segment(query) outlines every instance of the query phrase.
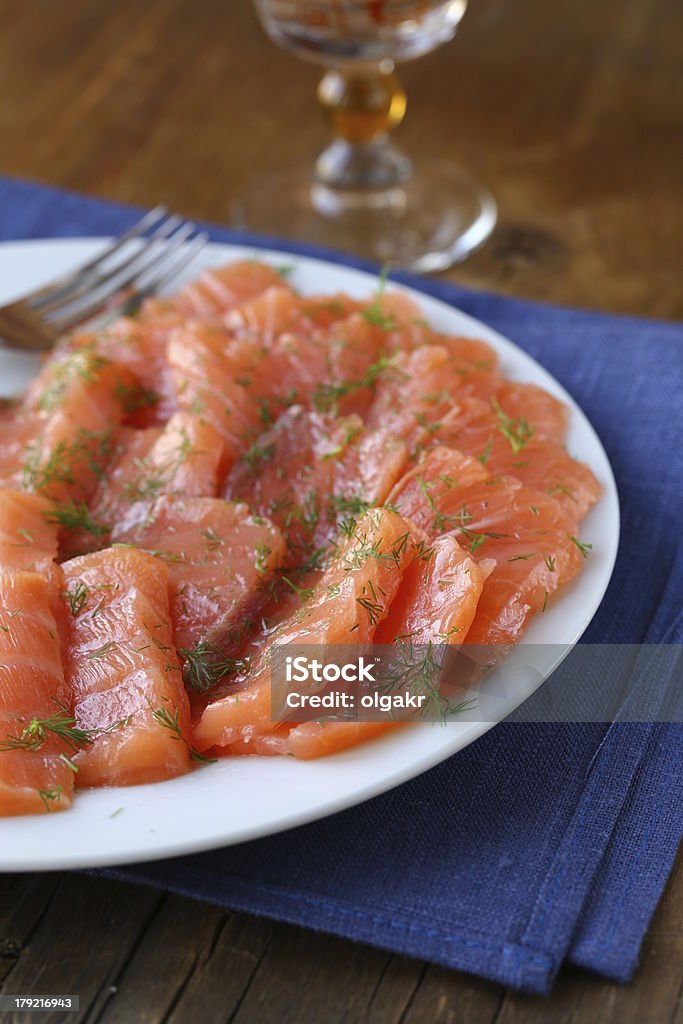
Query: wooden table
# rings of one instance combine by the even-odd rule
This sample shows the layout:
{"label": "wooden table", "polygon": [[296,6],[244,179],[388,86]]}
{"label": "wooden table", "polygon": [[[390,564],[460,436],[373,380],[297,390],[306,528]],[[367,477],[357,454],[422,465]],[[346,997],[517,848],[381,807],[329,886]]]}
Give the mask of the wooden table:
{"label": "wooden table", "polygon": [[[474,0],[455,43],[403,70],[411,105],[399,138],[408,149],[459,159],[490,182],[500,202],[500,225],[486,248],[445,276],[462,283],[568,304],[660,317],[683,317],[680,257],[683,232],[683,95],[680,72],[683,7],[668,0]],[[341,940],[84,875],[5,877],[0,882],[0,979],[8,992],[80,992],[83,1009],[77,1020],[107,1024],[295,1021],[299,1024],[366,1021],[374,1024],[568,1022],[576,1023],[683,1022],[683,870],[677,870],[656,916],[635,982],[625,989],[572,970],[564,971],[549,1001],[519,995],[492,984]],[[0,0],[0,171],[148,206],[161,200],[185,215],[225,221],[232,195],[256,168],[313,155],[324,139],[312,100],[317,71],[276,50],[261,36],[246,0]],[[40,1014],[42,1024],[67,1017]]]}

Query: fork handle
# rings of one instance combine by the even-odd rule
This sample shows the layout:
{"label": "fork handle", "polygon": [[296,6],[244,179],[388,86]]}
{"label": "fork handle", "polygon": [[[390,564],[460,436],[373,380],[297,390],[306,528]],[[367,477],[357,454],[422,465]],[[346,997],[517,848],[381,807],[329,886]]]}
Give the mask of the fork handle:
{"label": "fork handle", "polygon": [[53,348],[57,340],[57,333],[22,301],[18,301],[0,308],[0,340],[6,347],[24,350],[43,351]]}

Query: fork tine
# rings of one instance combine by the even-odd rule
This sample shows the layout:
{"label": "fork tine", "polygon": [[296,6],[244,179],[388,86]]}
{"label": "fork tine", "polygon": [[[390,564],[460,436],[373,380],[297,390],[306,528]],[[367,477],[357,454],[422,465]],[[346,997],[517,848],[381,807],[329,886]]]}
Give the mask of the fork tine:
{"label": "fork tine", "polygon": [[132,315],[139,307],[145,299],[159,292],[174,280],[192,261],[205,246],[210,238],[207,232],[201,232],[190,241],[166,270],[159,273],[149,282],[145,285],[136,289],[132,295],[128,297],[123,308],[118,315]]}
{"label": "fork tine", "polygon": [[[60,333],[71,329],[91,317],[112,298],[130,286],[142,285],[145,295],[156,289],[158,277],[165,272],[170,258],[182,246],[186,243],[197,227],[191,222],[185,222],[165,243],[161,252],[148,258],[142,266],[137,265],[124,276],[116,275],[115,279],[106,282],[105,286],[101,286],[88,295],[89,301],[78,303],[76,308],[58,311],[61,315],[54,313],[45,318]],[[115,307],[120,310],[127,306],[128,295]],[[144,284],[151,273],[155,283],[150,286]],[[146,247],[143,255],[147,256],[150,248]],[[140,294],[136,288],[135,295]]]}
{"label": "fork tine", "polygon": [[43,301],[40,306],[40,314],[47,319],[51,313],[59,314],[59,310],[65,308],[98,287],[102,287],[139,262],[146,252],[150,251],[153,243],[167,239],[183,222],[181,217],[174,215],[167,218],[149,235],[144,238],[142,246],[138,248],[127,258],[118,262],[111,269],[103,273],[93,272],[74,282],[73,287]]}
{"label": "fork tine", "polygon": [[130,241],[141,236],[154,224],[167,214],[166,207],[158,205],[144,215],[141,219],[120,235],[94,257],[71,272],[24,297],[24,302],[31,308],[40,310],[45,303],[52,304],[83,279],[92,278],[99,270],[102,264],[119,251]]}

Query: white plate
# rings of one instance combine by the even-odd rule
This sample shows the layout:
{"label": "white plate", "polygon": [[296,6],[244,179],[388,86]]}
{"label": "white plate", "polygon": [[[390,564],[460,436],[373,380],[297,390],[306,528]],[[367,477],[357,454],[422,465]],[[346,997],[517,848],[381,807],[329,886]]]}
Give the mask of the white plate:
{"label": "white plate", "polygon": [[[559,647],[552,646],[532,683],[499,690],[489,686],[489,708],[447,725],[421,724],[320,761],[301,762],[291,758],[231,758],[198,770],[185,777],[154,785],[98,790],[79,794],[72,810],[62,814],[1,820],[0,825],[0,871],[76,868],[156,859],[232,844],[296,826],[349,807],[410,779],[468,745],[509,713],[545,678],[560,660]],[[415,292],[429,321],[440,331],[481,338],[497,349],[507,376],[541,385],[568,405],[571,411],[568,446],[571,453],[591,466],[605,492],[582,526],[582,534],[594,547],[582,573],[545,615],[534,621],[522,645],[562,645],[569,650],[586,628],[606,591],[616,556],[619,531],[619,507],[615,483],[606,454],[590,423],[568,394],[538,363],[492,329],[439,301]],[[0,304],[14,298],[93,256],[103,240],[79,239],[0,244]],[[364,272],[313,259],[213,244],[192,269],[255,255],[278,265],[293,264],[292,282],[304,293],[343,291],[362,298],[376,288],[377,279]],[[8,394],[24,387],[37,365],[36,358],[0,350],[0,394]]]}

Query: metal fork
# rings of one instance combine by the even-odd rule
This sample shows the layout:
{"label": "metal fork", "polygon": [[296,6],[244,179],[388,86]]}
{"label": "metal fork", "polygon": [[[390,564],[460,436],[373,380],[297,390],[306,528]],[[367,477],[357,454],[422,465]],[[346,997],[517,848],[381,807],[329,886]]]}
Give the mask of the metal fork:
{"label": "metal fork", "polygon": [[0,342],[14,348],[29,350],[44,350],[52,348],[60,336],[94,319],[102,325],[118,316],[133,314],[145,299],[163,289],[191,262],[208,241],[208,234],[198,231],[194,223],[166,213],[165,207],[157,206],[143,216],[141,220],[105,247],[96,257],[67,274],[7,305],[0,307]]}

